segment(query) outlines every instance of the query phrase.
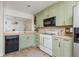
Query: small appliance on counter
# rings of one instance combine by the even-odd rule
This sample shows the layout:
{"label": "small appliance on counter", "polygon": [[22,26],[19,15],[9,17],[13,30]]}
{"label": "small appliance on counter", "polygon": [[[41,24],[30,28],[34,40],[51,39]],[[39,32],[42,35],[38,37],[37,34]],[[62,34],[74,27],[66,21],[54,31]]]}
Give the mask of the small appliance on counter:
{"label": "small appliance on counter", "polygon": [[73,28],[74,27],[66,27],[65,30],[65,36],[68,36],[73,37],[73,31],[74,33]]}
{"label": "small appliance on counter", "polygon": [[67,27],[66,29],[65,27],[65,32],[69,34],[72,33],[73,33],[73,28],[71,27]]}

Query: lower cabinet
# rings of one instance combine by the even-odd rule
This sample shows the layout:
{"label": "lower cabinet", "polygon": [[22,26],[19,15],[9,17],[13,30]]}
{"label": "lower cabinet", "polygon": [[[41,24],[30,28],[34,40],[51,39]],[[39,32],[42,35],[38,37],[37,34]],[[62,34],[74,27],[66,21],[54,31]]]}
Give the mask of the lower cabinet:
{"label": "lower cabinet", "polygon": [[72,39],[67,39],[69,40],[63,39],[62,38],[61,45],[61,53],[62,51],[64,52],[60,55],[63,57],[71,57],[72,55]]}
{"label": "lower cabinet", "polygon": [[56,57],[71,57],[72,55],[72,39],[68,39],[60,38],[55,38],[53,41],[53,56]]}
{"label": "lower cabinet", "polygon": [[19,38],[19,48],[20,50],[26,48],[31,47],[35,47],[36,45],[36,40],[35,35],[31,35],[33,34],[29,35],[25,34],[26,35],[20,35]]}
{"label": "lower cabinet", "polygon": [[60,42],[58,38],[55,38],[53,41],[53,48],[52,46],[53,50],[52,48],[53,54],[54,57],[59,57],[60,55]]}

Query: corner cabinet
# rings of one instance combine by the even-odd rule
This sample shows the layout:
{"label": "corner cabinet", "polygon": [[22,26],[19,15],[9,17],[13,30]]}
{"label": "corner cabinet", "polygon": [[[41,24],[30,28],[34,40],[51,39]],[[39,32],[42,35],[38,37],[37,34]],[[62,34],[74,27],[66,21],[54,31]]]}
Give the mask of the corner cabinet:
{"label": "corner cabinet", "polygon": [[66,38],[60,38],[58,37],[54,39],[53,42],[53,56],[56,57],[72,57],[72,39]]}
{"label": "corner cabinet", "polygon": [[25,48],[32,47],[36,47],[36,39],[35,35],[30,34],[32,35],[24,34],[22,35],[20,35],[19,38],[19,48],[20,50]]}
{"label": "corner cabinet", "polygon": [[39,13],[36,17],[36,23],[37,25],[35,26],[39,27],[43,27],[43,22],[44,16],[44,12]]}

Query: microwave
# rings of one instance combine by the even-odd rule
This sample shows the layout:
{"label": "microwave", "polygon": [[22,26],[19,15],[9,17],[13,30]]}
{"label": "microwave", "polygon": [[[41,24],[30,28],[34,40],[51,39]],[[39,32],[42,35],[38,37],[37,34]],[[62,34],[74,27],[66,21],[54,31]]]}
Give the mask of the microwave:
{"label": "microwave", "polygon": [[52,26],[56,26],[56,17],[55,16],[50,18],[44,19],[43,23],[44,27]]}

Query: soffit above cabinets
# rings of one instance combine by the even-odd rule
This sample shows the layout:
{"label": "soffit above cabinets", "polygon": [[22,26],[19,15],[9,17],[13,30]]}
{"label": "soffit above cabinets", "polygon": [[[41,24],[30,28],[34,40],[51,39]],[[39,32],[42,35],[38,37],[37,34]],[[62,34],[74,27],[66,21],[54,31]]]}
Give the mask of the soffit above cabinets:
{"label": "soffit above cabinets", "polygon": [[5,19],[11,20],[15,20],[16,18],[16,20],[25,21],[23,22],[28,21],[32,19],[28,19],[20,17],[12,16],[7,15],[6,14]]}
{"label": "soffit above cabinets", "polygon": [[44,9],[53,4],[58,3],[58,1],[5,1],[4,4],[4,8],[6,8],[10,9],[15,10],[26,13],[35,14],[39,12]]}

